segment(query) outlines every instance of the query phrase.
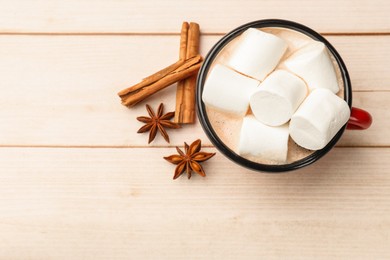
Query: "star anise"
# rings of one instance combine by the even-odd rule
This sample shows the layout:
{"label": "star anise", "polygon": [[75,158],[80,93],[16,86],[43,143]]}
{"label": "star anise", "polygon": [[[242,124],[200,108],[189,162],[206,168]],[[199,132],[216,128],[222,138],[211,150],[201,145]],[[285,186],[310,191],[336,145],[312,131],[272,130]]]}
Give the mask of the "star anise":
{"label": "star anise", "polygon": [[174,175],[173,179],[177,178],[186,170],[187,175],[190,180],[192,171],[196,172],[203,177],[207,176],[206,175],[200,163],[206,161],[215,155],[215,153],[200,152],[201,146],[201,140],[199,139],[194,141],[189,147],[187,143],[184,143],[185,153],[180,148],[176,147],[176,149],[179,155],[175,154],[164,158],[164,159],[173,164],[177,165]]}
{"label": "star anise", "polygon": [[178,124],[169,120],[175,116],[175,112],[170,112],[163,115],[164,106],[162,102],[157,109],[157,116],[148,104],[146,104],[146,108],[148,113],[150,117],[142,116],[137,118],[138,121],[145,123],[145,125],[138,130],[137,133],[142,133],[150,131],[149,135],[149,139],[148,143],[151,143],[155,138],[158,130],[165,140],[169,143],[169,137],[165,129],[166,128],[176,129],[182,127]]}

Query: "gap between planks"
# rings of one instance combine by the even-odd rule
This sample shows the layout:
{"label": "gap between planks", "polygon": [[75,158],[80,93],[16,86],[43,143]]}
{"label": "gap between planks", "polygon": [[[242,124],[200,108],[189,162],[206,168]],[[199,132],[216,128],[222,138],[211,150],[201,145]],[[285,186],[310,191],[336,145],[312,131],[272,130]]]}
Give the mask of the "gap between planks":
{"label": "gap between planks", "polygon": [[[174,148],[177,146],[175,145],[161,145],[155,146],[151,145],[151,146],[144,145],[122,146],[109,146],[99,145],[95,146],[81,145],[76,145],[78,146],[72,145],[69,146],[65,145],[0,145],[0,149],[9,148],[53,148],[64,149],[62,148],[73,149],[137,149],[152,148],[163,149],[170,148]],[[390,148],[390,146],[389,145],[377,146],[373,145],[363,146],[356,145],[358,146],[349,145],[337,146],[337,145],[333,148],[360,148],[358,149],[365,148],[370,149],[375,148],[379,148],[386,149]],[[217,149],[215,146],[208,144],[204,145],[202,145],[202,148],[213,148]],[[177,145],[180,147],[183,145]]]}
{"label": "gap between planks", "polygon": [[[98,33],[94,32],[89,33],[87,32],[0,32],[0,35],[28,36],[180,36],[180,32],[147,32],[143,33],[139,32],[118,33],[114,32],[102,32]],[[320,32],[321,35],[328,36],[390,36],[390,32]],[[213,33],[209,33],[201,33],[201,36],[221,36],[226,34],[229,32]]]}

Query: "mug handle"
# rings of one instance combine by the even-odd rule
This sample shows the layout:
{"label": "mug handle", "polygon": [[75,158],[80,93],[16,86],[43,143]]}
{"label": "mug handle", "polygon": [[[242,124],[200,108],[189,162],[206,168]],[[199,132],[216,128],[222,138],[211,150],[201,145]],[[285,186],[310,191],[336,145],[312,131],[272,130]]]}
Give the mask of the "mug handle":
{"label": "mug handle", "polygon": [[372,123],[372,117],[367,111],[354,107],[351,108],[351,113],[350,118],[347,125],[347,129],[352,130],[364,130],[370,127]]}

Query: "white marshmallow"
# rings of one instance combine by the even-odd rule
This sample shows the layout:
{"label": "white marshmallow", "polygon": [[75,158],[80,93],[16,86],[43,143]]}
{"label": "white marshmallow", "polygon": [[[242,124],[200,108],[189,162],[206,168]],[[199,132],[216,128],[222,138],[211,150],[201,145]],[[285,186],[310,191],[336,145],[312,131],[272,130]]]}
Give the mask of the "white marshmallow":
{"label": "white marshmallow", "polygon": [[228,60],[227,65],[236,70],[244,74],[257,79],[261,81],[275,68],[285,52],[287,48],[286,42],[281,38],[254,28],[248,28],[240,37],[239,42],[233,51],[231,56]]}
{"label": "white marshmallow", "polygon": [[325,147],[348,120],[350,116],[350,110],[348,104],[342,99],[327,89],[314,89],[309,95],[291,118],[289,130],[292,138],[298,145],[310,150],[318,150]]}
{"label": "white marshmallow", "polygon": [[260,82],[258,81],[240,74],[224,66],[217,64],[212,70],[208,76],[205,83],[202,98],[203,102],[209,106],[224,111],[238,115],[243,116],[246,114],[249,106],[249,99],[253,92],[257,90]]}
{"label": "white marshmallow", "polygon": [[271,127],[263,124],[257,120],[252,114],[248,116],[244,117],[240,133],[240,138],[238,148],[238,153],[242,155],[248,155],[255,156],[278,163],[286,162],[287,158],[288,142],[289,133],[287,124],[277,127]]}
{"label": "white marshmallow", "polygon": [[332,62],[329,56],[326,46],[321,42],[316,41],[306,45],[291,55],[284,63],[285,67],[299,76],[305,80],[310,90],[320,88],[330,89],[333,93],[337,93],[339,89],[336,73]]}
{"label": "white marshmallow", "polygon": [[278,126],[284,124],[288,121],[307,95],[307,88],[305,82],[293,74],[283,70],[276,70],[267,77],[260,85],[258,90],[250,97],[250,106],[253,113],[256,118],[263,123],[272,126]]}

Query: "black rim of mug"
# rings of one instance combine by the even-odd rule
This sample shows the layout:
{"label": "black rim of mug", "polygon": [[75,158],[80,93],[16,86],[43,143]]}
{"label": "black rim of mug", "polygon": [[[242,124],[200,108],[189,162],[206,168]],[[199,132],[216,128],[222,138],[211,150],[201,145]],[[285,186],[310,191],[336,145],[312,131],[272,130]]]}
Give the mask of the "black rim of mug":
{"label": "black rim of mug", "polygon": [[201,98],[206,77],[208,73],[209,69],[215,58],[225,45],[244,31],[249,28],[277,27],[295,30],[304,34],[316,40],[323,42],[332,54],[339,65],[344,86],[344,99],[348,104],[351,109],[352,101],[352,93],[351,84],[348,72],[344,63],[341,57],[336,50],[325,38],[315,31],[301,24],[287,20],[275,19],[266,19],[251,22],[241,26],[228,33],[215,44],[206,56],[198,74],[197,80],[196,95],[198,117],[204,131],[210,140],[217,149],[231,160],[244,167],[252,170],[275,173],[295,170],[309,165],[313,163],[330,151],[340,138],[345,130],[347,123],[342,127],[334,137],[323,149],[319,150],[304,158],[288,164],[276,165],[263,164],[254,162],[244,158],[237,154],[223,143],[213,129],[208,118],[204,104]]}

